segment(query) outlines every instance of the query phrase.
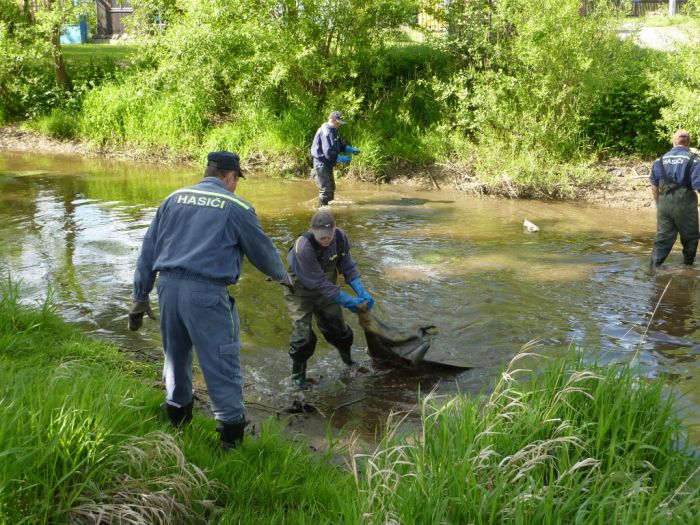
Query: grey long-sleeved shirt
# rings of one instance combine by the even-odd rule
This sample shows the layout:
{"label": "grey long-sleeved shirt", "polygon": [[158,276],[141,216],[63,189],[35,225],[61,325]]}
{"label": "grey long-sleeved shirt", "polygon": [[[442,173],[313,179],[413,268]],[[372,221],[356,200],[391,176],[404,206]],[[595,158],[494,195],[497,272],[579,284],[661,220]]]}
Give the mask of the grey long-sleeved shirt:
{"label": "grey long-sleeved shirt", "polygon": [[228,284],[236,283],[239,279],[242,260],[244,254],[256,268],[276,281],[281,281],[286,273],[278,251],[264,232],[252,206],[229,191],[219,178],[207,177],[194,186],[177,190],[164,200],[153,219],[144,238],[135,271],[133,298],[138,301],[147,301],[158,271],[175,270],[187,272]]}
{"label": "grey long-sleeved shirt", "polygon": [[[333,300],[340,294],[340,288],[336,283],[329,281],[324,272],[323,267],[331,264],[338,255],[335,238],[328,247],[322,249],[322,262],[318,260],[315,247],[312,242],[303,236],[299,236],[296,240],[293,247],[289,251],[287,260],[291,271],[306,288],[320,293]],[[340,230],[344,238],[345,247],[345,254],[339,257],[336,263],[338,272],[343,275],[347,283],[361,276],[356,264],[350,253],[350,242],[344,231]]]}

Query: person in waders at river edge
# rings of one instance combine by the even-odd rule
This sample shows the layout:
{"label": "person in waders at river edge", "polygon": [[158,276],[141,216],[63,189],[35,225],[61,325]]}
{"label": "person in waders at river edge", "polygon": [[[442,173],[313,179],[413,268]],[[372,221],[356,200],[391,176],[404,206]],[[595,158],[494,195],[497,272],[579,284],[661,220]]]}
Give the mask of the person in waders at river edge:
{"label": "person in waders at river edge", "polygon": [[[289,272],[293,283],[293,290],[286,288],[284,298],[292,323],[292,333],[289,345],[289,354],[292,359],[292,380],[296,388],[302,390],[307,389],[306,372],[308,359],[313,355],[318,339],[312,328],[312,320],[315,316],[319,330],[326,340],[337,349],[343,362],[347,365],[352,365],[351,348],[353,341],[353,331],[344,320],[341,306],[357,313],[357,306],[366,302],[370,310],[375,302],[363,286],[357,266],[350,253],[350,243],[347,234],[337,227],[333,215],[327,211],[319,211],[312,217],[310,230],[298,236],[288,253]],[[343,275],[345,280],[358,296],[354,297],[340,289],[336,283],[339,274]]]}
{"label": "person in waders at river edge", "polygon": [[671,251],[679,232],[682,246],[684,265],[694,264],[700,234],[698,218],[698,200],[696,191],[700,191],[700,161],[690,150],[690,135],[686,130],[680,129],[674,133],[672,149],[653,163],[650,178],[652,195],[657,207],[657,227],[650,264],[652,272],[663,263]]}
{"label": "person in waders at river edge", "polygon": [[218,428],[221,449],[233,448],[243,441],[245,423],[240,360],[240,324],[235,302],[226,287],[239,281],[243,255],[260,271],[281,284],[291,286],[291,280],[283,265],[278,251],[263,230],[252,206],[234,194],[239,179],[242,175],[238,155],[229,152],[210,152],[203,180],[196,185],[176,190],[160,205],[145,235],[135,270],[133,286],[133,305],[128,315],[130,330],[139,330],[145,314],[154,319],[148,299],[156,278],[161,317],[160,323],[165,363],[163,372],[166,389],[165,411],[173,426],[178,427],[192,420],[193,398],[192,375],[193,345],[196,350]]}
{"label": "person in waders at river edge", "polygon": [[[319,190],[319,206],[328,205],[330,201],[334,200],[335,190],[334,167],[339,162],[346,164],[352,160],[350,154],[359,154],[360,150],[345,143],[340,136],[338,128],[346,123],[339,111],[332,111],[329,116],[328,121],[318,129],[314,137],[311,148],[311,155],[313,159],[313,166],[312,177]],[[348,153],[348,155],[341,154]]]}

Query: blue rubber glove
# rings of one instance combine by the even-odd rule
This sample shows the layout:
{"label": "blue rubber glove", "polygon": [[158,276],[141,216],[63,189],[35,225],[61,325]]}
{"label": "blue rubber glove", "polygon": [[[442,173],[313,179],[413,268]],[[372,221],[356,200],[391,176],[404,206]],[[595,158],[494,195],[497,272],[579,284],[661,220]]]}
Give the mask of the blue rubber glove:
{"label": "blue rubber glove", "polygon": [[365,289],[360,279],[361,278],[355,278],[348,283],[355,292],[359,298],[364,299],[368,304],[368,310],[371,310],[375,303],[374,299],[371,297]]}
{"label": "blue rubber glove", "polygon": [[353,297],[345,292],[341,291],[335,300],[344,307],[353,312],[357,313],[357,306],[367,301],[365,299],[358,297]]}
{"label": "blue rubber glove", "polygon": [[350,162],[351,161],[351,157],[348,155],[338,155],[337,157],[337,161],[341,163],[345,163],[346,164]]}
{"label": "blue rubber glove", "polygon": [[347,145],[346,144],[345,151],[348,153],[355,154],[359,154],[360,152],[360,150],[351,146]]}

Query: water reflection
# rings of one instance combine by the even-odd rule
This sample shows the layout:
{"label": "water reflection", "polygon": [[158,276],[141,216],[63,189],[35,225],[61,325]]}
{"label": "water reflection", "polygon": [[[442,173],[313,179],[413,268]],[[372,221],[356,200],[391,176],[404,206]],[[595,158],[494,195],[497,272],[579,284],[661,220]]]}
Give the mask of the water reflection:
{"label": "water reflection", "polygon": [[[627,359],[636,352],[649,374],[673,378],[690,405],[689,420],[697,419],[700,409],[698,374],[700,294],[697,269],[668,264],[653,278],[645,273],[656,223],[653,212],[600,209],[575,204],[469,198],[455,192],[386,188],[340,180],[338,184],[339,204],[333,208],[340,225],[348,231],[367,288],[377,300],[377,315],[396,326],[438,325],[428,358],[461,362],[475,367],[455,377],[402,374],[373,368],[368,361],[359,371],[348,374],[333,348],[320,343],[308,373],[319,381],[312,394],[315,405],[332,408],[344,405],[334,417],[335,423],[370,429],[391,410],[413,410],[418,391],[475,392],[489,389],[498,370],[527,342],[538,337],[547,346],[565,351],[572,347],[607,350],[609,359]],[[160,354],[158,323],[147,322],[140,333],[128,332],[126,322],[133,270],[141,240],[158,204],[173,190],[200,180],[200,170],[79,159],[2,154],[0,158],[0,270],[22,280],[30,300],[41,300],[51,284],[63,316],[120,345],[156,356]],[[239,284],[232,289],[240,308],[246,395],[280,405],[288,398],[290,363],[286,350],[290,329],[280,287],[247,267]],[[237,192],[254,204],[263,225],[282,253],[307,226],[317,199],[316,187],[307,181],[276,181],[254,176],[242,182]],[[355,319],[348,319],[356,334],[358,358],[364,340]],[[542,228],[532,235],[522,231],[524,217]]]}
{"label": "water reflection", "polygon": [[654,351],[669,359],[679,363],[697,360],[697,351],[691,351],[697,346],[700,333],[700,307],[698,303],[700,296],[698,292],[698,276],[693,268],[689,268],[671,273],[665,272],[661,275],[655,275],[653,282],[653,292],[650,298],[650,309],[653,313],[646,338],[654,342]]}

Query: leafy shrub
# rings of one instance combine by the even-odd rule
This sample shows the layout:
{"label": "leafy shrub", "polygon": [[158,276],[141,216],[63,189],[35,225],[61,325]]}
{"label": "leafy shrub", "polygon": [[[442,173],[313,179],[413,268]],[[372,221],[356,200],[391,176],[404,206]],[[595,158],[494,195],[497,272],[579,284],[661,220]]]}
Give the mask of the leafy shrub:
{"label": "leafy shrub", "polygon": [[661,116],[661,109],[667,105],[666,99],[652,94],[648,83],[641,80],[636,84],[632,81],[612,87],[610,91],[597,94],[582,121],[585,132],[597,149],[604,149],[614,154],[655,154],[666,145],[667,141],[661,141],[655,125]]}
{"label": "leafy shrub", "polygon": [[700,111],[698,111],[698,100],[700,100],[700,58],[697,52],[697,46],[690,45],[674,53],[673,63],[664,68],[659,68],[658,72],[653,76],[654,84],[653,92],[655,96],[668,98],[668,105],[661,109],[661,117],[657,123],[660,138],[668,145],[674,131],[680,128],[686,129],[690,132],[692,141],[696,144],[700,133]]}
{"label": "leafy shrub", "polygon": [[56,108],[46,115],[37,117],[28,123],[31,128],[44,134],[59,139],[73,139],[78,135],[79,127],[79,120],[76,114],[60,108]]}

